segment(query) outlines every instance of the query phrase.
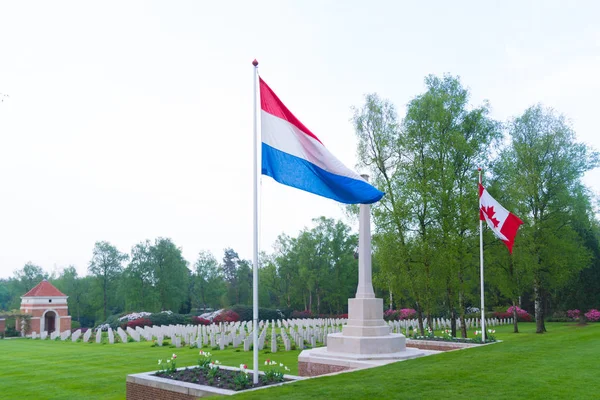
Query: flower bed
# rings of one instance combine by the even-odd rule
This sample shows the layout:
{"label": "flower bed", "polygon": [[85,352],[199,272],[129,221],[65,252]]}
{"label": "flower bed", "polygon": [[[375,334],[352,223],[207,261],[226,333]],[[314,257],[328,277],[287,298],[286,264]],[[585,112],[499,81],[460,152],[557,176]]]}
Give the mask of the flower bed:
{"label": "flower bed", "polygon": [[233,391],[252,389],[293,381],[285,372],[289,371],[289,368],[272,360],[268,359],[265,361],[266,371],[261,373],[257,384],[253,383],[253,375],[248,369],[247,364],[241,364],[238,368],[222,367],[218,360],[212,360],[211,353],[200,350],[199,355],[198,365],[194,367],[176,368],[177,358],[176,354],[165,360],[159,359],[158,363],[160,370],[152,375],[161,379],[167,379],[180,382],[196,384],[198,385]]}
{"label": "flower bed", "polygon": [[[158,377],[156,376],[156,372],[143,373],[128,375],[126,382],[126,399],[131,400],[141,400],[166,398],[175,400],[194,400],[200,397],[205,397],[213,395],[232,395],[241,392],[238,391],[193,383]],[[253,388],[247,389],[247,391],[258,390],[277,385],[287,384],[298,380],[305,379],[304,377],[285,375],[285,382],[260,386]],[[222,370],[235,370],[234,368],[226,367],[221,367]],[[251,379],[253,374],[249,374]]]}

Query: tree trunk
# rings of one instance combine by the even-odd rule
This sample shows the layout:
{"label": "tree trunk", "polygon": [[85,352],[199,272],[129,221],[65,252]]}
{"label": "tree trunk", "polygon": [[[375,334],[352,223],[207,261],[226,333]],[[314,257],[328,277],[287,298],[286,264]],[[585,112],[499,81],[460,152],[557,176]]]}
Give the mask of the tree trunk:
{"label": "tree trunk", "polygon": [[459,293],[459,307],[460,311],[461,333],[461,337],[463,338],[467,338],[467,327],[465,321],[465,315],[464,298],[464,294],[462,290],[460,290]]}
{"label": "tree trunk", "polygon": [[104,315],[104,319],[106,322],[107,316],[107,284],[108,284],[105,280],[103,291],[103,297]]}
{"label": "tree trunk", "polygon": [[452,301],[452,291],[450,285],[450,279],[447,279],[446,286],[447,303],[451,318],[451,333],[452,337],[456,337],[457,336],[456,331],[457,326],[456,325],[456,313],[455,308]]}
{"label": "tree trunk", "polygon": [[421,310],[419,305],[417,303],[417,311],[418,327],[421,336],[424,336],[424,329],[423,318],[423,314]]}
{"label": "tree trunk", "polygon": [[542,333],[546,332],[543,313],[543,307],[542,290],[538,277],[534,281],[534,294],[535,298],[534,305],[535,309],[536,329],[536,333]]}
{"label": "tree trunk", "polygon": [[513,299],[513,324],[514,328],[513,333],[519,333],[518,328],[518,320],[517,307],[517,303],[516,299]]}
{"label": "tree trunk", "polygon": [[389,309],[392,310],[393,310],[393,293],[391,288],[390,286],[389,297]]}
{"label": "tree trunk", "polygon": [[320,314],[320,294],[317,288],[316,292],[317,298],[317,315]]}
{"label": "tree trunk", "polygon": [[312,291],[309,291],[309,304],[308,311],[311,312],[312,312]]}

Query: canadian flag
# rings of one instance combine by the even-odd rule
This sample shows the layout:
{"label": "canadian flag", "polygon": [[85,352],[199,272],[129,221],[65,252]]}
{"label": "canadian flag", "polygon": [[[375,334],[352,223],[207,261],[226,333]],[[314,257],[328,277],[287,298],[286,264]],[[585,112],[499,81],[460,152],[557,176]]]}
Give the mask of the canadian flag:
{"label": "canadian flag", "polygon": [[490,228],[498,238],[504,242],[508,248],[509,251],[512,255],[512,249],[518,228],[524,223],[521,219],[507,210],[495,200],[481,184],[479,184],[479,194],[480,220],[485,220]]}

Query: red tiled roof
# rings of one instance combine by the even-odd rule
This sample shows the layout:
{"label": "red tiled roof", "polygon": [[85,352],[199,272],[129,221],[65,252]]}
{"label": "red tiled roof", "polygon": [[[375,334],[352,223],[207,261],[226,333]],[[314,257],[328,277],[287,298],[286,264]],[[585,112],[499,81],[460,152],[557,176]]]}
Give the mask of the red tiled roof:
{"label": "red tiled roof", "polygon": [[58,296],[67,296],[61,292],[54,286],[46,280],[44,280],[41,282],[23,296],[21,297],[37,297]]}

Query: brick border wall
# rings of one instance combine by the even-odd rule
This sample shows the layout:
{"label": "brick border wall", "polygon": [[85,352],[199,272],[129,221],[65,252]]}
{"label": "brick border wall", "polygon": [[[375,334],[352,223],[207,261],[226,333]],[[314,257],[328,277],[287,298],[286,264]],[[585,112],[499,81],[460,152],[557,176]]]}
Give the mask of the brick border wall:
{"label": "brick border wall", "polygon": [[334,365],[314,363],[308,362],[304,362],[298,361],[298,375],[301,376],[312,377],[337,372],[345,371],[355,369],[348,367]]}
{"label": "brick border wall", "polygon": [[146,400],[150,399],[173,400],[195,400],[198,398],[187,394],[164,390],[160,388],[137,384],[130,382],[126,382],[126,400]]}

